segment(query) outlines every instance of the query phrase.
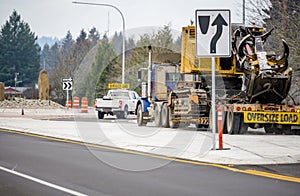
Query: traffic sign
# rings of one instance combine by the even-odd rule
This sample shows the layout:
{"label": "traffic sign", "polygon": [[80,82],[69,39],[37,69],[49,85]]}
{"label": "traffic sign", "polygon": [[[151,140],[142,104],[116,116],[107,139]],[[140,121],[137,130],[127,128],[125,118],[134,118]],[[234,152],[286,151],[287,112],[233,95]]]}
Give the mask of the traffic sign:
{"label": "traffic sign", "polygon": [[231,56],[231,29],[230,10],[196,10],[196,51],[196,57],[227,57]]}
{"label": "traffic sign", "polygon": [[109,89],[113,89],[118,88],[123,89],[121,88],[129,89],[130,88],[130,84],[126,84],[114,83],[109,83],[108,86]]}
{"label": "traffic sign", "polygon": [[63,90],[68,90],[66,91],[71,90],[72,90],[73,86],[73,83],[71,78],[69,79],[63,79]]}
{"label": "traffic sign", "polygon": [[61,80],[64,82],[72,82],[73,81],[72,78],[66,78]]}

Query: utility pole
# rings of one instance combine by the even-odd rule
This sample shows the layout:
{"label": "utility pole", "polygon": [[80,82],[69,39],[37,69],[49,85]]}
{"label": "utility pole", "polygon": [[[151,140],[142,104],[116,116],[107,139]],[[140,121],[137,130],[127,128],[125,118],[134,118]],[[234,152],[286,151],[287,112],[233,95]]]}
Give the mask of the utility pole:
{"label": "utility pole", "polygon": [[282,10],[283,8],[282,15],[282,36],[285,37],[286,37],[287,28],[287,24],[288,10],[288,0],[283,0],[282,3]]}

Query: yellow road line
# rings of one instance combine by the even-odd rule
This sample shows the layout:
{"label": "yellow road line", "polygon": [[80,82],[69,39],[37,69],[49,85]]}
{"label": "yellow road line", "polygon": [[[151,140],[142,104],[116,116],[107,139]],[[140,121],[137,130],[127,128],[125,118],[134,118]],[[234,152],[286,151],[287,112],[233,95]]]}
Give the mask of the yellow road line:
{"label": "yellow road line", "polygon": [[254,170],[246,170],[238,169],[233,167],[220,164],[209,163],[197,161],[183,159],[165,156],[163,155],[158,155],[147,153],[132,150],[106,146],[96,144],[88,143],[66,139],[62,139],[53,137],[40,135],[36,134],[28,133],[17,131],[10,130],[0,129],[0,131],[10,133],[18,134],[33,137],[45,139],[55,141],[69,143],[83,146],[92,147],[109,150],[114,151],[122,152],[131,154],[144,156],[154,158],[161,159],[183,163],[190,164],[215,167],[228,170],[235,172],[243,173],[258,176],[269,178],[286,181],[298,183],[300,183],[300,178],[282,175],[265,172]]}
{"label": "yellow road line", "polygon": [[293,177],[289,176],[282,175],[269,173],[268,172],[264,172],[255,170],[244,170],[243,174],[244,173],[245,173],[259,176],[271,178],[281,180],[287,181],[300,183],[300,178]]}

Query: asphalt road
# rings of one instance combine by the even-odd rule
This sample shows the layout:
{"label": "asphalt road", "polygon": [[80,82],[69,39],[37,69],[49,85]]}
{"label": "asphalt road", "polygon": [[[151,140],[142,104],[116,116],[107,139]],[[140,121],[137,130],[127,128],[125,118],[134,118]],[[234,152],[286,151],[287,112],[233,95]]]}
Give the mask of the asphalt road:
{"label": "asphalt road", "polygon": [[[171,161],[163,157],[154,157],[150,155],[144,155],[133,152],[128,152],[116,149],[111,149],[99,146],[87,147],[79,143],[72,143],[72,141],[59,141],[52,138],[31,136],[0,131],[0,195],[66,195],[73,194],[126,196],[145,195],[206,195],[238,196],[243,195],[270,195],[274,196],[278,195],[299,195],[300,191],[300,184],[292,182],[253,175],[232,171],[218,167],[204,165],[192,163],[184,163],[184,161]],[[25,175],[34,179],[22,178],[17,174]]]}

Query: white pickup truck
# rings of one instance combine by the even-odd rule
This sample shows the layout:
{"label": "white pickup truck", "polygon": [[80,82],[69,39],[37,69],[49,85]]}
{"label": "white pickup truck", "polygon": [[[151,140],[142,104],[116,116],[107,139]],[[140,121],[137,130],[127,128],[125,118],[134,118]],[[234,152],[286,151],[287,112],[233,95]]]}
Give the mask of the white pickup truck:
{"label": "white pickup truck", "polygon": [[135,112],[136,105],[138,101],[139,95],[134,91],[123,89],[114,89],[108,91],[107,95],[102,98],[100,98],[96,99],[96,111],[98,111],[98,117],[99,119],[103,119],[105,114],[116,115],[118,119],[120,119],[127,118],[128,114],[134,114]]}

